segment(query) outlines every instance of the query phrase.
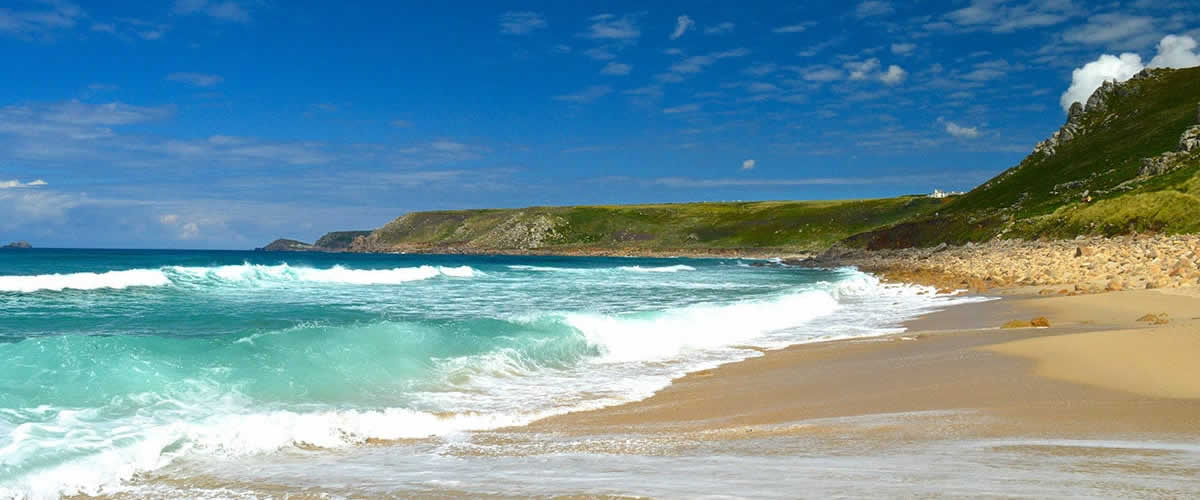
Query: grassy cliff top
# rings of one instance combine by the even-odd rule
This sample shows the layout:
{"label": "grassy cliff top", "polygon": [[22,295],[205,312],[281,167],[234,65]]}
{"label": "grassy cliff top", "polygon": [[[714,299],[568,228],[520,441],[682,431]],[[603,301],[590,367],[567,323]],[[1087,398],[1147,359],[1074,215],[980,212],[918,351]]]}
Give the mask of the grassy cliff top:
{"label": "grassy cliff top", "polygon": [[628,249],[635,250],[772,248],[796,250],[820,250],[850,235],[935,211],[948,201],[919,195],[883,199],[820,201],[779,201],[549,207],[418,212],[408,214],[382,227],[372,235],[374,249],[399,248],[432,249],[452,247],[465,250],[483,250]]}
{"label": "grassy cliff top", "polygon": [[[1058,238],[1087,234],[1111,235],[1140,231],[1179,233],[1200,231],[1200,150],[1181,151],[1181,137],[1200,122],[1200,67],[1178,70],[1163,69],[1147,71],[1126,82],[1101,86],[1086,105],[1075,108],[1060,133],[1043,143],[1022,162],[957,199],[938,212],[851,238],[848,243],[875,248],[934,245],[944,242],[955,244],[1001,237]],[[1148,172],[1148,160],[1160,168]]]}

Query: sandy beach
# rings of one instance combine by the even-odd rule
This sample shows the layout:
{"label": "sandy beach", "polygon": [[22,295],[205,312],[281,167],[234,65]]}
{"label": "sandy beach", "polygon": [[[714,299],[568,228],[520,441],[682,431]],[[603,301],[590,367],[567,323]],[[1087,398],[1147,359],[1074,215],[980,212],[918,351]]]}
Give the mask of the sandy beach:
{"label": "sandy beach", "polygon": [[[1175,289],[1136,291],[1066,297],[1039,297],[1014,289],[998,301],[958,306],[908,323],[906,333],[886,337],[799,345],[685,377],[649,399],[628,405],[546,419],[529,426],[530,431],[585,432],[627,431],[633,427],[658,432],[689,432],[796,423],[817,419],[943,411],[970,412],[979,425],[957,425],[952,431],[959,436],[1052,435],[1075,438],[1185,434],[1200,437],[1200,366],[1193,361],[1200,356],[1200,293]],[[898,436],[945,437],[946,429],[898,425],[890,429]],[[1049,328],[1000,328],[1005,322],[1041,316],[1052,322]],[[1159,315],[1165,324],[1137,320],[1148,314]]]}

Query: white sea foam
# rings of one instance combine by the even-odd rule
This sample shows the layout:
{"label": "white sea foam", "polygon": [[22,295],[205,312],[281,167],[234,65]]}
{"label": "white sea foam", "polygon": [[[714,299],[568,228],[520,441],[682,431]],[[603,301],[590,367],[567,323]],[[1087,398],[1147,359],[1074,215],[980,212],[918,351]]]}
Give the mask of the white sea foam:
{"label": "white sea foam", "polygon": [[21,275],[0,276],[0,292],[18,292],[27,293],[41,291],[116,289],[165,286],[177,282],[196,283],[201,280],[225,282],[258,283],[279,282],[303,282],[363,285],[396,284],[439,277],[470,278],[485,274],[468,266],[453,267],[424,265],[416,267],[385,269],[350,269],[339,265],[326,269],[290,266],[286,264],[269,265],[243,264],[211,267],[194,267],[172,266],[159,269],[138,269],[111,271],[101,273],[87,272],[67,274]]}
{"label": "white sea foam", "polygon": [[418,267],[383,269],[350,269],[339,265],[326,269],[303,267],[294,267],[287,264],[273,265],[242,264],[236,265],[209,267],[171,267],[166,269],[185,279],[203,279],[227,282],[300,282],[333,283],[361,285],[394,284],[431,279],[440,276],[466,278],[482,275],[482,273],[468,266],[452,267],[422,265]]}
{"label": "white sea foam", "polygon": [[510,270],[525,271],[548,272],[583,273],[610,272],[614,270],[628,272],[651,273],[671,273],[683,271],[696,271],[695,267],[680,264],[676,265],[655,267],[633,266],[622,266],[615,268],[570,268],[547,266],[519,265],[511,265],[507,266]]}
{"label": "white sea foam", "polygon": [[685,271],[696,271],[695,267],[679,264],[681,265],[676,265],[657,267],[629,266],[625,266],[618,268],[624,271],[636,272],[659,273],[671,273]]}
{"label": "white sea foam", "polygon": [[130,287],[151,287],[169,284],[170,280],[160,269],[134,269],[100,273],[86,272],[67,274],[22,275],[14,276],[0,276],[0,291],[29,293],[43,290],[60,291],[67,289],[82,290],[111,289],[122,289]]}
{"label": "white sea foam", "polygon": [[716,348],[746,342],[770,332],[798,326],[811,319],[830,314],[840,306],[830,293],[823,291],[810,291],[763,301],[750,301],[726,305],[697,305],[650,315],[625,317],[589,314],[570,314],[566,316],[566,323],[580,331],[590,343],[599,347],[604,355],[602,360],[619,362],[664,360],[679,357],[687,351]]}
{"label": "white sea foam", "polygon": [[74,429],[71,434],[51,443],[57,452],[83,452],[82,457],[25,475],[0,485],[0,498],[55,499],[62,496],[111,494],[122,491],[124,483],[140,473],[158,469],[183,456],[200,457],[231,457],[273,452],[288,446],[307,446],[337,448],[362,443],[369,439],[389,440],[443,436],[466,431],[491,429],[524,424],[552,413],[504,414],[465,414],[444,416],[398,408],[369,411],[348,410],[305,413],[284,410],[256,413],[240,413],[237,407],[209,406],[203,410],[174,415],[172,420],[141,417],[112,422],[103,430],[87,424],[95,421],[94,411],[61,411],[53,422],[23,425],[12,436],[12,442],[0,450],[0,456],[20,462],[22,456],[47,452],[45,434],[57,434],[63,429]]}
{"label": "white sea foam", "polygon": [[[575,330],[600,356],[566,366],[546,366],[514,349],[499,349],[471,356],[431,360],[444,376],[445,388],[412,395],[422,408],[436,408],[437,413],[401,408],[363,409],[264,409],[251,399],[229,394],[227,386],[198,384],[197,392],[145,404],[149,408],[166,408],[111,421],[100,416],[101,409],[58,411],[40,407],[37,421],[6,430],[10,441],[0,440],[0,461],[18,464],[48,451],[77,452],[77,457],[3,481],[0,498],[56,498],[62,495],[120,492],[127,480],[140,473],[158,469],[183,456],[197,459],[267,453],[291,446],[343,447],[374,439],[420,438],[524,424],[546,416],[647,398],[684,373],[758,355],[742,345],[773,347],[833,338],[870,336],[891,332],[898,321],[962,299],[934,298],[927,288],[884,284],[866,274],[847,272],[840,279],[771,297],[724,304],[699,304],[660,311],[620,314],[579,313],[540,313],[517,320],[535,325],[553,321]],[[249,265],[169,269],[172,279],[244,281],[305,281],[360,284],[399,283],[442,276],[471,277],[480,273],[469,267],[448,268],[429,266],[379,270],[321,269]],[[669,266],[681,272],[690,266]]]}

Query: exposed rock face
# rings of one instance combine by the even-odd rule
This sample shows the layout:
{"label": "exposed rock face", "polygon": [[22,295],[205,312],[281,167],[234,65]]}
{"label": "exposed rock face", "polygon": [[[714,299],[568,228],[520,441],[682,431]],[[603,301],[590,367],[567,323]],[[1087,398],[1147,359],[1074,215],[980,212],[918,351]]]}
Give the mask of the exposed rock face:
{"label": "exposed rock face", "polygon": [[[1044,153],[1048,156],[1053,156],[1057,151],[1058,147],[1087,132],[1085,121],[1085,115],[1098,115],[1106,112],[1112,99],[1136,94],[1138,87],[1125,82],[1105,81],[1087,100],[1086,105],[1078,102],[1072,104],[1069,109],[1067,122],[1049,138],[1039,143],[1035,148],[1034,153]],[[1131,81],[1151,78],[1156,75],[1155,70],[1143,70],[1129,80]],[[1103,125],[1119,117],[1110,115],[1103,118],[1098,125]]]}
{"label": "exposed rock face", "polygon": [[935,278],[934,284],[943,288],[968,288],[980,290],[999,286],[1057,286],[1068,293],[1091,293],[1138,288],[1200,287],[1200,234],[1167,236],[1102,238],[1083,238],[1072,240],[1040,241],[997,240],[984,244],[947,248],[939,252],[922,249],[834,252],[817,260],[840,264],[858,265],[864,269],[919,281],[922,275]]}
{"label": "exposed rock face", "polygon": [[1037,144],[1034,150],[1034,154],[1043,153],[1048,156],[1053,156],[1057,151],[1058,147],[1070,141],[1085,132],[1082,121],[1084,113],[1083,105],[1078,102],[1074,102],[1071,106],[1068,112],[1068,120],[1063,126],[1050,137],[1043,141]]}
{"label": "exposed rock face", "polygon": [[1178,151],[1183,152],[1191,152],[1200,150],[1200,125],[1194,125],[1187,130],[1181,135],[1178,147]]}
{"label": "exposed rock face", "polygon": [[546,215],[538,215],[529,217],[523,212],[518,212],[489,231],[485,235],[470,242],[469,246],[479,248],[491,248],[529,250],[540,248],[553,241],[561,238],[558,228],[568,223],[563,219]]}
{"label": "exposed rock face", "polygon": [[362,231],[338,231],[327,233],[315,242],[313,246],[315,250],[328,251],[342,251],[348,249],[357,237],[369,235],[372,231]]}
{"label": "exposed rock face", "polygon": [[13,242],[3,246],[2,248],[13,249],[28,249],[32,248],[32,245],[26,241],[16,241],[18,242]]}
{"label": "exposed rock face", "polygon": [[1194,125],[1183,132],[1179,140],[1177,151],[1169,151],[1158,156],[1142,159],[1142,166],[1137,174],[1142,177],[1147,177],[1159,175],[1172,171],[1182,166],[1189,159],[1200,154],[1200,125]]}

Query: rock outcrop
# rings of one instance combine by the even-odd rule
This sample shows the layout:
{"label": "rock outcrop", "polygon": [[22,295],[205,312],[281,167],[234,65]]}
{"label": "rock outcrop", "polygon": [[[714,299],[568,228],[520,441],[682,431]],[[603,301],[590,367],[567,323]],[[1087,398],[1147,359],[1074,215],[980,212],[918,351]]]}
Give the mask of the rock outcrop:
{"label": "rock outcrop", "polygon": [[1192,152],[1200,150],[1200,125],[1194,125],[1188,129],[1181,135],[1178,147],[1178,151],[1183,152]]}
{"label": "rock outcrop", "polygon": [[13,249],[31,249],[32,245],[26,241],[18,241],[7,244],[0,248]]}
{"label": "rock outcrop", "polygon": [[1067,122],[1057,131],[1048,138],[1040,142],[1035,146],[1034,154],[1042,153],[1048,156],[1053,156],[1059,147],[1085,132],[1083,124],[1084,108],[1081,103],[1075,102],[1069,108]]}
{"label": "rock outcrop", "polygon": [[1055,293],[1095,293],[1128,289],[1191,287],[1200,286],[1200,234],[1165,236],[1134,236],[1046,241],[995,240],[987,243],[948,247],[936,252],[931,249],[914,249],[863,251],[841,249],[832,251],[810,263],[814,265],[852,265],[910,281],[928,282],[942,288],[984,289],[1007,286],[1054,286]]}
{"label": "rock outcrop", "polygon": [[363,230],[359,231],[338,231],[327,233],[320,238],[313,244],[314,250],[335,252],[348,250],[358,237],[369,235],[373,231]]}
{"label": "rock outcrop", "polygon": [[1200,106],[1198,106],[1197,115],[1197,124],[1190,127],[1181,134],[1176,151],[1169,151],[1156,156],[1143,159],[1141,167],[1138,172],[1138,177],[1150,177],[1164,174],[1183,166],[1186,161],[1200,155]]}
{"label": "rock outcrop", "polygon": [[314,246],[310,244],[290,239],[278,239],[263,247],[255,249],[258,251],[310,251],[314,250]]}

